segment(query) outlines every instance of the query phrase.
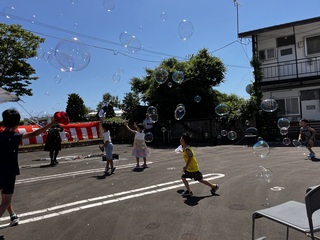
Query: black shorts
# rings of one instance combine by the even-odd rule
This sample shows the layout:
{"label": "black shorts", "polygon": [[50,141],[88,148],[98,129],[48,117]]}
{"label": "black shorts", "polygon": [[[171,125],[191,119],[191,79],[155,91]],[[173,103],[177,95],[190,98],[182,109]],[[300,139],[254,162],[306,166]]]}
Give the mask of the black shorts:
{"label": "black shorts", "polygon": [[180,177],[185,178],[190,178],[195,180],[198,181],[203,179],[203,176],[201,172],[199,171],[195,172],[191,172],[185,171],[183,175]]}
{"label": "black shorts", "polygon": [[0,188],[2,192],[2,194],[13,194],[14,192],[16,177],[16,175],[11,175],[13,176],[0,176]]}

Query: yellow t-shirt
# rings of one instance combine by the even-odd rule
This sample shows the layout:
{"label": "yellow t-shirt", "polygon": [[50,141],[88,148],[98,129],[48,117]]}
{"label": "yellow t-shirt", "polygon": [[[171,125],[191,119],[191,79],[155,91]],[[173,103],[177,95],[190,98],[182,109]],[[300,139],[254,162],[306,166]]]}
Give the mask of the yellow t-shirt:
{"label": "yellow t-shirt", "polygon": [[185,162],[187,163],[188,161],[188,157],[187,150],[190,150],[191,154],[192,153],[190,165],[189,163],[187,170],[189,172],[195,172],[199,171],[198,163],[195,156],[193,149],[189,146],[185,148],[183,152],[183,157]]}

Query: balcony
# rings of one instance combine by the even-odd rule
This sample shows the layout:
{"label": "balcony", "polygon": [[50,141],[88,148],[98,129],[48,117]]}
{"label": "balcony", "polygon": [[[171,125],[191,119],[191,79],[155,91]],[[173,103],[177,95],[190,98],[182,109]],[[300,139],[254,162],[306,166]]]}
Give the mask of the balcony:
{"label": "balcony", "polygon": [[261,67],[263,72],[263,78],[262,82],[272,81],[279,80],[285,80],[305,78],[317,78],[320,74],[320,58],[315,57],[313,58],[306,58],[289,61],[278,62],[274,63],[267,64],[263,63]]}

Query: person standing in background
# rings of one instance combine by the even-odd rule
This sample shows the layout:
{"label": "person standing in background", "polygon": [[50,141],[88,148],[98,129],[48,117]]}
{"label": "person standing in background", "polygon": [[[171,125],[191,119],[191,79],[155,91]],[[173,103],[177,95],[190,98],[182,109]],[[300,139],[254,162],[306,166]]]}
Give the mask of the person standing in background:
{"label": "person standing in background", "polygon": [[49,151],[50,162],[50,166],[54,166],[58,164],[57,157],[59,153],[60,150],[61,152],[61,139],[60,132],[64,131],[63,130],[63,128],[58,124],[54,124],[48,131],[48,133],[45,144],[44,151]]}

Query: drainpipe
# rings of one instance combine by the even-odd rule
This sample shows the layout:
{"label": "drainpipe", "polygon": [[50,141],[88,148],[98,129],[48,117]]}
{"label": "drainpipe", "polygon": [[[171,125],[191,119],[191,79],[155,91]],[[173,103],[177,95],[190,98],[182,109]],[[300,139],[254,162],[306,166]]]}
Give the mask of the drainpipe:
{"label": "drainpipe", "polygon": [[298,64],[297,55],[297,51],[296,40],[295,27],[293,26],[294,43],[295,58],[296,66],[296,77],[298,80]]}

